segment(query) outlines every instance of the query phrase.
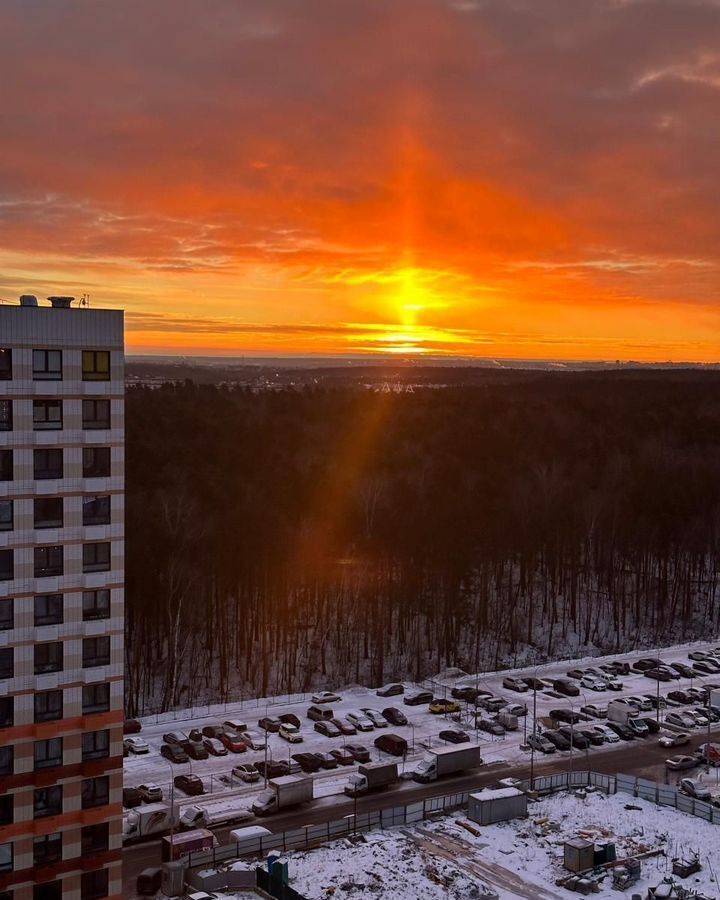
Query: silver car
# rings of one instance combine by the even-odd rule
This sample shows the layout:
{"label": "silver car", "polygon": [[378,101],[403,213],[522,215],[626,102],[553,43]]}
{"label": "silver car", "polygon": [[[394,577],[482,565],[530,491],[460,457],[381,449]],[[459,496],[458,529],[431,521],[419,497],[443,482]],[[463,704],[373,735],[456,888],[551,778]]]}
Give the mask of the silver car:
{"label": "silver car", "polygon": [[376,728],[384,728],[388,726],[388,722],[382,715],[380,711],[370,708],[362,708],[362,711]]}

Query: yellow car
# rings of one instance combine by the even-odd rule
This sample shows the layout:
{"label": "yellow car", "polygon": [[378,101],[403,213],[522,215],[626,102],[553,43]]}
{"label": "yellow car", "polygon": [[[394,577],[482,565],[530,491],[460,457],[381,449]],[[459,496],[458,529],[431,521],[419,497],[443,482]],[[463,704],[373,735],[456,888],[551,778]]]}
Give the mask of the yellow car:
{"label": "yellow car", "polygon": [[459,703],[453,700],[445,699],[435,699],[429,706],[429,711],[434,714],[453,713],[462,711]]}

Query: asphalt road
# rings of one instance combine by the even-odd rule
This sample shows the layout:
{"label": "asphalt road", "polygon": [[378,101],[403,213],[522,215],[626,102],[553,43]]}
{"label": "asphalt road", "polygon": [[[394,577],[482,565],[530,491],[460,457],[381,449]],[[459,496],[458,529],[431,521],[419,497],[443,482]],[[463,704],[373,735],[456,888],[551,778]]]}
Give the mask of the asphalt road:
{"label": "asphalt road", "polygon": [[[617,747],[602,749],[594,748],[588,752],[578,751],[557,757],[543,757],[538,753],[535,758],[535,775],[545,775],[576,770],[590,770],[607,774],[625,773],[660,781],[666,779],[665,758],[676,753],[689,753],[707,737],[699,736],[690,744],[671,751],[658,746],[656,740],[626,742]],[[396,788],[358,798],[357,813],[407,804],[456,792],[470,791],[488,786],[504,777],[528,778],[530,774],[529,759],[526,765],[496,763],[486,766],[472,774],[446,779],[427,785],[421,785],[413,781],[404,781]],[[276,832],[333,821],[354,814],[354,802],[338,794],[337,802],[308,808],[300,808],[259,821],[265,826]],[[124,848],[123,854],[124,897],[129,898],[135,897],[136,877],[144,868],[160,865],[160,839]],[[221,827],[214,830],[221,845],[228,842],[231,827]],[[667,773],[669,782],[675,783],[684,773]]]}

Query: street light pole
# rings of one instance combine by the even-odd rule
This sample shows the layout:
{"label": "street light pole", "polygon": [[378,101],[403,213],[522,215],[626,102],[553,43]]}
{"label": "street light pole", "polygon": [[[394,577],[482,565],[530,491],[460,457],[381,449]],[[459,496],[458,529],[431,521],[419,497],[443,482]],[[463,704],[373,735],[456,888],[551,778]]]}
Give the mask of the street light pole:
{"label": "street light pole", "polygon": [[[537,731],[537,663],[534,668],[533,683],[533,737],[535,738]],[[535,746],[535,739],[531,748],[530,786],[532,791],[534,789],[534,768]]]}

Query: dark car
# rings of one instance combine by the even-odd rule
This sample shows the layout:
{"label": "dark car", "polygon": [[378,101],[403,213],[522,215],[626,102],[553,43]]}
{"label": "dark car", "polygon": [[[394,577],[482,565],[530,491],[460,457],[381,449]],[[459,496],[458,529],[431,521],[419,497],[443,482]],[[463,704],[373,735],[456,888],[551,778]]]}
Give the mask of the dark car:
{"label": "dark car", "polygon": [[581,680],[585,674],[585,670],[580,668],[574,668],[566,672],[567,677],[572,679]]}
{"label": "dark car", "polygon": [[663,667],[647,669],[643,673],[644,677],[661,682],[670,682],[681,676],[673,670]]}
{"label": "dark car", "polygon": [[339,765],[353,765],[355,761],[353,755],[345,748],[335,748],[329,751],[330,754],[335,757]]}
{"label": "dark car", "polygon": [[428,691],[418,691],[410,694],[405,694],[403,701],[405,705],[416,706],[432,703],[434,698],[432,693]]}
{"label": "dark car", "polygon": [[686,705],[693,701],[686,691],[680,690],[673,690],[668,693],[667,700],[672,702],[674,704],[679,704]]}
{"label": "dark car", "polygon": [[294,725],[297,728],[301,728],[301,722],[300,718],[296,715],[292,713],[284,713],[278,716],[281,723]]}
{"label": "dark car", "polygon": [[590,745],[590,741],[588,736],[579,730],[572,729],[568,726],[562,726],[561,728],[557,729],[560,734],[567,738],[571,745],[580,750],[588,749]]}
{"label": "dark car", "polygon": [[391,755],[398,756],[404,756],[407,751],[408,747],[407,741],[402,737],[392,733],[387,733],[381,735],[375,739],[374,744],[378,749]]}
{"label": "dark car", "polygon": [[549,712],[550,717],[556,721],[574,725],[584,720],[582,715],[571,710],[563,709],[554,709]]}
{"label": "dark car", "polygon": [[[586,729],[588,730],[583,729],[581,733],[588,739],[591,745],[596,746],[600,746],[604,744],[605,740],[602,735],[594,731],[590,728]],[[580,733],[580,728],[576,730]]]}
{"label": "dark car", "polygon": [[555,692],[569,696],[578,696],[580,692],[579,687],[567,679],[557,679],[553,681],[553,688]]}
{"label": "dark car", "polygon": [[182,746],[189,757],[196,760],[204,760],[208,759],[208,752],[203,744],[190,741],[186,741]]}
{"label": "dark car", "polygon": [[383,717],[391,724],[397,726],[403,726],[408,724],[407,718],[403,712],[394,707],[389,707],[382,710]]}
{"label": "dark car", "polygon": [[540,679],[534,676],[523,676],[522,679],[526,684],[530,690],[543,690],[545,686],[544,682]]}
{"label": "dark car", "polygon": [[336,717],[328,721],[332,724],[344,735],[353,735],[357,733],[357,728],[350,722],[346,719],[341,719]]}
{"label": "dark car", "polygon": [[647,670],[656,668],[660,666],[666,666],[666,663],[658,658],[641,658],[633,663],[631,667],[635,672],[643,672]]}
{"label": "dark car", "polygon": [[559,750],[563,751],[570,750],[570,742],[561,732],[551,730],[543,732],[543,736],[548,740]]}
{"label": "dark car", "polygon": [[219,738],[222,733],[227,730],[224,725],[207,725],[202,728],[202,733],[203,737],[207,737],[212,738],[216,737]]}
{"label": "dark car", "polygon": [[163,735],[163,740],[165,743],[172,744],[183,745],[189,741],[189,736],[183,732],[180,731],[176,732],[171,732]]}
{"label": "dark car", "polygon": [[317,721],[314,725],[314,730],[327,737],[338,737],[341,733],[340,729],[333,724],[332,721]]}
{"label": "dark car", "polygon": [[404,693],[404,686],[400,683],[389,683],[376,690],[376,695],[382,697],[386,697],[400,695]]}
{"label": "dark car", "polygon": [[306,717],[314,721],[330,721],[334,716],[334,712],[332,708],[328,707],[321,707],[316,705],[312,705],[308,709]]}
{"label": "dark car", "polygon": [[670,664],[670,668],[674,669],[678,673],[683,677],[690,678],[695,678],[697,673],[688,665],[682,662],[674,662]]}
{"label": "dark car", "polygon": [[611,674],[624,676],[630,674],[631,668],[630,663],[623,661],[612,661],[611,663],[600,667],[606,670]]}
{"label": "dark car", "polygon": [[129,809],[137,807],[142,804],[142,796],[139,790],[135,788],[123,788],[122,798],[123,806]]}
{"label": "dark car", "polygon": [[204,786],[202,781],[197,775],[189,774],[183,774],[174,777],[174,786],[178,789],[189,795],[194,796],[200,795],[204,793]]}
{"label": "dark car", "polygon": [[476,728],[478,729],[497,736],[501,736],[505,734],[505,729],[502,724],[493,719],[480,718],[476,718]]}
{"label": "dark car", "polygon": [[364,745],[351,743],[347,743],[345,747],[352,755],[356,762],[361,763],[365,763],[370,761],[370,755],[368,750]]}
{"label": "dark car", "polygon": [[457,744],[470,741],[469,735],[463,731],[455,729],[447,729],[439,732],[439,737],[440,739],[450,743]]}
{"label": "dark car", "polygon": [[161,747],[161,755],[165,758],[174,763],[186,763],[189,761],[189,757],[183,748],[177,744],[163,744]]}
{"label": "dark car", "polygon": [[485,692],[473,687],[456,687],[451,690],[451,695],[454,699],[472,703],[476,701],[477,697],[483,694],[487,694],[489,692]]}
{"label": "dark car", "polygon": [[698,674],[708,674],[712,675],[717,673],[718,669],[708,660],[702,660],[693,662],[696,678]]}
{"label": "dark car", "polygon": [[668,706],[665,697],[649,694],[645,694],[644,697],[649,701],[652,708],[655,709],[664,709]]}
{"label": "dark car", "polygon": [[195,728],[191,729],[188,735],[190,741],[195,742],[202,743],[203,739],[203,734],[199,729]]}
{"label": "dark car", "polygon": [[290,767],[287,761],[283,760],[268,760],[266,764],[265,761],[254,762],[254,766],[263,777],[272,778],[281,777],[290,774]]}
{"label": "dark car", "polygon": [[307,752],[293,754],[292,759],[296,761],[304,772],[313,774],[321,769],[320,761],[315,753]]}
{"label": "dark car", "polygon": [[317,752],[313,754],[318,760],[321,768],[326,769],[336,769],[338,765],[338,760],[331,752]]}
{"label": "dark car", "polygon": [[124,721],[123,732],[126,735],[139,733],[142,729],[142,725],[139,720],[135,719],[129,719]]}
{"label": "dark car", "polygon": [[275,733],[279,732],[280,726],[282,725],[282,721],[280,718],[271,716],[266,716],[259,719],[258,724],[259,727],[267,732]]}
{"label": "dark car", "polygon": [[650,717],[643,717],[642,720],[646,725],[648,729],[649,733],[654,734],[659,733],[660,729],[660,725],[657,720]]}
{"label": "dark car", "polygon": [[634,732],[626,725],[616,722],[611,722],[607,722],[607,727],[613,731],[623,740],[629,741],[635,738]]}

